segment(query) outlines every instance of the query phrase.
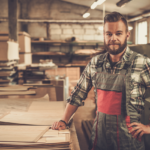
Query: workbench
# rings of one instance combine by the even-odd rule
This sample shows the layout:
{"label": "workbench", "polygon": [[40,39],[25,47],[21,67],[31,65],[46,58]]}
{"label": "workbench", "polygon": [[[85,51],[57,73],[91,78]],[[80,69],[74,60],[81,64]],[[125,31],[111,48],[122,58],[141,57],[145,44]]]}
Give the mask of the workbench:
{"label": "workbench", "polygon": [[[0,101],[0,118],[1,118],[6,114],[11,112],[14,113],[12,112],[19,113],[17,112],[23,113],[28,112],[30,107],[33,101],[34,102],[43,102],[41,103],[45,102],[45,103],[49,102],[49,98],[48,96],[44,97],[46,96],[39,98],[15,98],[17,97],[11,98],[1,98]],[[75,128],[73,120],[73,118],[70,122],[70,129],[69,127],[70,132],[71,142],[70,140],[71,143],[70,148],[71,146],[71,150],[80,150],[80,149],[77,137]],[[57,102],[53,102],[50,104],[55,104],[54,106],[52,106],[54,110],[56,106],[56,111],[57,109],[56,105],[55,103],[57,103]],[[23,93],[25,85],[21,87],[24,87],[21,90]],[[63,104],[64,102],[64,106],[65,106],[65,102],[61,101],[63,102],[58,102]],[[10,86],[9,89],[10,91]],[[18,88],[17,90],[19,90]]]}

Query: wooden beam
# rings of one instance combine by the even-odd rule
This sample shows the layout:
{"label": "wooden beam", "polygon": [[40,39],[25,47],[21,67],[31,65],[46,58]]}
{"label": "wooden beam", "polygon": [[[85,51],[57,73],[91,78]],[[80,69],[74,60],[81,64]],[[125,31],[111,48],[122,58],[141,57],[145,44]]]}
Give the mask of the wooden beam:
{"label": "wooden beam", "polygon": [[8,0],[8,16],[9,30],[9,39],[13,40],[17,42],[18,41],[17,28],[18,27],[17,24],[17,18],[18,20],[17,15],[17,10],[18,0]]}

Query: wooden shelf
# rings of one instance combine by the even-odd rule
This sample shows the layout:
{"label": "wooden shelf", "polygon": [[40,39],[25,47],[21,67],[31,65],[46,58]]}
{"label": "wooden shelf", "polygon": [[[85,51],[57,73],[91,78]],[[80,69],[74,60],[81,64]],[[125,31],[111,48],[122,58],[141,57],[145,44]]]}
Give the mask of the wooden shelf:
{"label": "wooden shelf", "polygon": [[88,46],[92,45],[90,46],[100,45],[98,46],[103,46],[103,42],[101,41],[79,41],[71,42],[67,42],[63,40],[54,41],[52,40],[36,41],[32,40],[31,43],[36,44],[45,44],[60,45],[77,45],[81,46],[90,45]]}
{"label": "wooden shelf", "polygon": [[61,56],[65,56],[67,54],[60,52],[33,52],[32,55],[51,55],[55,56],[56,54],[56,56],[60,55]]}

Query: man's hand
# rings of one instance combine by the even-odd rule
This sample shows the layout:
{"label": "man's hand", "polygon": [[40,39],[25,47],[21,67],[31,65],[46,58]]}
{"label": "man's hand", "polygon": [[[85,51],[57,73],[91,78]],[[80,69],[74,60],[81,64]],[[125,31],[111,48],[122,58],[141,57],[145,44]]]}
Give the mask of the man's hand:
{"label": "man's hand", "polygon": [[63,116],[59,122],[54,122],[52,126],[52,129],[55,130],[61,130],[66,129],[67,125],[68,122],[71,117],[75,112],[77,110],[78,106],[70,105],[72,104],[67,103],[64,114],[63,115]]}
{"label": "man's hand", "polygon": [[66,129],[66,124],[63,122],[54,122],[52,126],[52,129],[55,130],[62,130]]}
{"label": "man's hand", "polygon": [[[131,127],[133,128],[128,132],[131,133],[134,138],[137,138],[138,136],[138,139],[142,139],[140,138],[145,134],[150,134],[150,125],[146,125],[139,123],[133,122],[135,123],[131,123],[128,127],[130,128]],[[132,127],[133,126],[135,127]]]}

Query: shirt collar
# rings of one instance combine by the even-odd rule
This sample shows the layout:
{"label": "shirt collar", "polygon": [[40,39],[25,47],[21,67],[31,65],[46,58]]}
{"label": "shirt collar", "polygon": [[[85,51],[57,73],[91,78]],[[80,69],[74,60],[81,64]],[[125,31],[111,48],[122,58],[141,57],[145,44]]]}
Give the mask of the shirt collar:
{"label": "shirt collar", "polygon": [[129,59],[131,55],[133,52],[133,50],[132,52],[128,46],[127,47],[125,53],[123,55],[121,60],[128,61],[129,61]]}

